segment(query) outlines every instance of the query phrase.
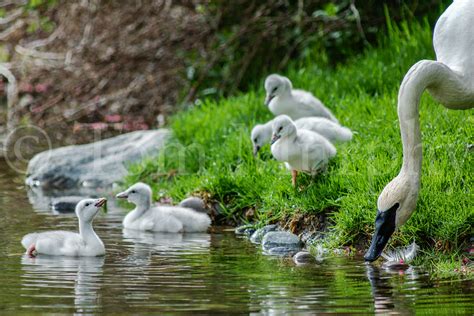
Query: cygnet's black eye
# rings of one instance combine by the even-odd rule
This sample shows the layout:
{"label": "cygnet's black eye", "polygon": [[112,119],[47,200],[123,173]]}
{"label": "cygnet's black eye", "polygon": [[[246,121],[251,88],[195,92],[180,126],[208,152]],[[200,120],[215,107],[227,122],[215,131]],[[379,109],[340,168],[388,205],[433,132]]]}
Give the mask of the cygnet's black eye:
{"label": "cygnet's black eye", "polygon": [[135,192],[137,191],[134,190],[130,191],[130,193],[137,193]]}
{"label": "cygnet's black eye", "polygon": [[279,87],[275,87],[272,89],[272,93],[276,92],[276,91],[278,88]]}
{"label": "cygnet's black eye", "polygon": [[87,208],[90,204],[91,203],[86,203],[85,205]]}
{"label": "cygnet's black eye", "polygon": [[283,126],[279,127],[278,131],[280,132],[281,131],[283,127],[281,127]]}
{"label": "cygnet's black eye", "polygon": [[258,140],[257,138],[254,138],[254,139],[255,144]]}

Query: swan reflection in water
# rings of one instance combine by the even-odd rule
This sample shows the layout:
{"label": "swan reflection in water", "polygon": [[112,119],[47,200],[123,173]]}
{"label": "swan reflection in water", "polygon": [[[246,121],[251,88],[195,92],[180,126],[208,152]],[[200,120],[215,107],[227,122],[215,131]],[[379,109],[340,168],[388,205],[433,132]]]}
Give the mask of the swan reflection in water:
{"label": "swan reflection in water", "polygon": [[386,313],[414,314],[415,310],[415,296],[401,295],[394,293],[394,287],[392,283],[396,274],[403,278],[403,282],[410,286],[409,290],[414,290],[417,288],[417,284],[416,280],[420,277],[418,273],[412,266],[386,267],[378,267],[371,264],[366,264],[366,274],[371,287],[371,289],[374,301],[374,311],[377,313],[388,314]]}
{"label": "swan reflection in water", "polygon": [[152,254],[158,257],[163,256],[169,259],[172,258],[177,259],[181,256],[187,254],[200,254],[209,253],[211,242],[211,235],[206,233],[190,233],[186,234],[178,233],[170,233],[143,231],[127,229],[122,229],[124,242],[131,242],[130,247],[131,253],[126,260],[133,260],[138,265],[146,265],[150,264],[152,258]]}
{"label": "swan reflection in water", "polygon": [[[100,296],[99,292],[101,288],[103,272],[104,257],[78,257],[50,256],[42,255],[32,258],[24,254],[21,260],[23,273],[22,280],[24,288],[32,289],[31,295],[41,295],[47,292],[54,301],[45,300],[45,308],[52,307],[56,304],[61,305],[65,304],[70,305],[70,293],[65,294],[54,289],[59,289],[70,288],[74,298],[74,303],[75,311],[79,313],[90,312],[96,310],[100,300]],[[51,289],[46,292],[45,288]]]}

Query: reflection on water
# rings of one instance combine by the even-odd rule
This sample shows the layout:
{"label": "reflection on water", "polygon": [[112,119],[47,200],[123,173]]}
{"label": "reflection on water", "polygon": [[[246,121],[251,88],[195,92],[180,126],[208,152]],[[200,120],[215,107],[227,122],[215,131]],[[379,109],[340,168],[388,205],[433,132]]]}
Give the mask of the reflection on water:
{"label": "reflection on water", "polygon": [[124,240],[129,241],[134,243],[136,249],[150,249],[166,255],[168,252],[179,251],[185,251],[193,253],[198,253],[202,252],[203,254],[209,251],[210,243],[210,235],[206,233],[189,233],[185,234],[175,233],[169,233],[153,232],[133,230],[124,228],[122,231]]}
{"label": "reflection on water", "polygon": [[208,234],[173,234],[140,232],[122,229],[121,223],[125,211],[111,204],[107,215],[100,214],[93,224],[106,245],[107,253],[104,258],[70,258],[42,256],[27,258],[20,244],[21,237],[28,232],[54,229],[77,230],[77,221],[74,216],[58,215],[44,209],[40,212],[35,212],[29,201],[21,179],[12,174],[0,163],[0,274],[0,313],[129,313],[202,312],[260,314],[280,314],[284,312],[351,313],[411,314],[416,313],[473,314],[474,298],[471,281],[431,281],[426,273],[413,269],[388,270],[364,263],[362,258],[332,258],[313,265],[295,266],[291,260],[262,255],[261,250],[246,240],[235,237],[231,232]]}
{"label": "reflection on water", "polygon": [[[385,314],[395,310],[396,311],[403,314],[414,314],[415,311],[413,302],[406,302],[411,298],[408,296],[403,299],[403,304],[397,305],[394,296],[393,288],[390,284],[390,280],[397,274],[405,277],[406,283],[404,284],[411,284],[410,280],[415,280],[419,277],[417,272],[413,267],[394,269],[382,269],[371,264],[366,264],[367,276],[370,283],[374,302],[374,308],[375,312]],[[416,282],[411,283],[414,284],[416,290]]]}
{"label": "reflection on water", "polygon": [[[40,256],[33,258],[23,255],[21,259],[23,273],[22,278],[22,284],[25,290],[30,296],[40,298],[44,296],[44,288],[50,289],[53,288],[73,289],[74,305],[75,310],[80,313],[86,313],[94,311],[100,304],[100,296],[98,292],[100,285],[103,272],[104,258],[98,257],[83,257],[77,258],[44,256]],[[67,293],[66,297],[71,294]]]}

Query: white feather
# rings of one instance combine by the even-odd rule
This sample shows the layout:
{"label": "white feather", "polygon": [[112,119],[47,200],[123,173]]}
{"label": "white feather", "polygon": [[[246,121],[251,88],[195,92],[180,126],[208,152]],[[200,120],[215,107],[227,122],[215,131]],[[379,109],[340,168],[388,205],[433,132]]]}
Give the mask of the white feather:
{"label": "white feather", "polygon": [[413,243],[406,247],[398,248],[391,250],[387,251],[386,253],[382,253],[382,257],[388,261],[389,262],[399,262],[403,261],[403,263],[408,263],[412,261],[416,256],[419,249],[419,248],[414,241]]}

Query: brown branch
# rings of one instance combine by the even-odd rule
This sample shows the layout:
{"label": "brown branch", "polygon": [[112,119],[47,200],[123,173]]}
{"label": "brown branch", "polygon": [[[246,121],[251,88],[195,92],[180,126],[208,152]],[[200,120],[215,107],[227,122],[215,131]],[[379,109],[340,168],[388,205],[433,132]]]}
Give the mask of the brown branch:
{"label": "brown branch", "polygon": [[7,90],[7,129],[12,130],[16,125],[16,121],[14,113],[15,113],[15,108],[18,102],[18,95],[17,80],[13,74],[4,64],[0,64],[0,74],[6,78],[8,82]]}
{"label": "brown branch", "polygon": [[15,20],[24,13],[23,8],[19,8],[15,10],[12,13],[7,16],[3,18],[0,18],[0,25],[3,25],[8,24]]}
{"label": "brown branch", "polygon": [[0,33],[0,41],[7,41],[14,35],[23,28],[26,24],[21,18],[20,20],[18,20],[8,28]]}

